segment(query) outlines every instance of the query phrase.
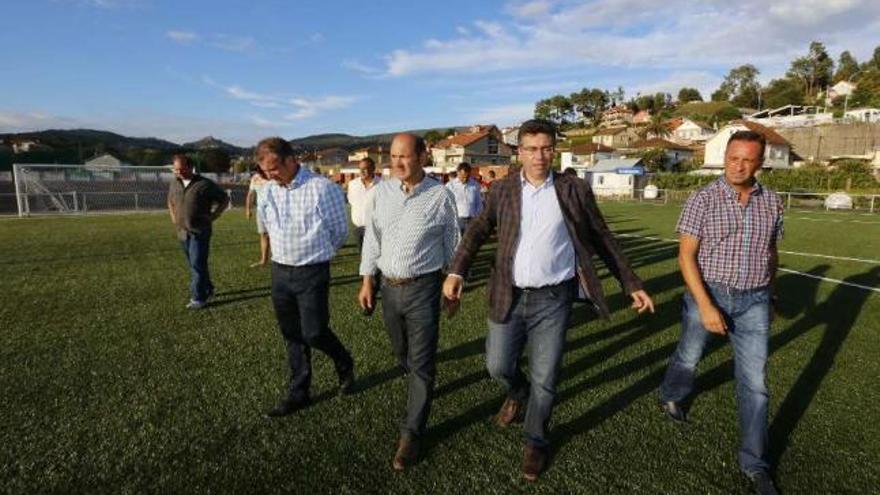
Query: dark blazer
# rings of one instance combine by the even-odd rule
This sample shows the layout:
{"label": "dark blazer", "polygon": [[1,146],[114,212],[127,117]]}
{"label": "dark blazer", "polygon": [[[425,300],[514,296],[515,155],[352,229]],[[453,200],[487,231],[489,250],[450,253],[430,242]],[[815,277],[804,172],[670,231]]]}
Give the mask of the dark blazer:
{"label": "dark blazer", "polygon": [[[576,271],[580,286],[600,316],[607,318],[610,314],[598,275],[592,263],[593,256],[598,254],[612,273],[620,282],[624,291],[628,294],[642,289],[642,282],[631,269],[626,258],[612,236],[597,206],[591,187],[582,179],[553,172],[554,185],[567,229],[572,240],[576,257]],[[506,178],[494,182],[482,211],[479,216],[471,220],[458,247],[449,272],[462,275],[466,274],[478,250],[493,232],[497,231],[498,241],[495,262],[489,281],[489,292],[490,318],[498,323],[506,321],[513,302],[513,261],[518,242],[522,199],[521,170],[512,170]]]}

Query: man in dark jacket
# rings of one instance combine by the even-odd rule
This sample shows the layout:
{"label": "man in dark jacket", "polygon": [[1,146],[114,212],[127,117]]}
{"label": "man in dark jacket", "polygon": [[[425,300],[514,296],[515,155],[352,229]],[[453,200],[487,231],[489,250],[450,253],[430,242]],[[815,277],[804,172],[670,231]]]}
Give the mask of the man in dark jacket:
{"label": "man in dark jacket", "polygon": [[190,300],[186,307],[190,309],[201,309],[207,304],[207,300],[213,295],[214,289],[208,269],[208,258],[212,224],[229,205],[229,196],[212,181],[194,172],[190,159],[187,155],[179,154],[173,157],[173,170],[176,178],[170,184],[167,203],[172,222],[176,225],[177,234],[191,271]]}
{"label": "man in dark jacket", "polygon": [[[523,477],[534,482],[545,466],[548,446],[547,428],[556,394],[556,383],[573,302],[580,288],[601,316],[607,317],[609,312],[598,276],[591,262],[593,255],[597,253],[633,300],[633,309],[653,312],[653,303],[614,240],[596,204],[592,191],[586,182],[551,170],[556,132],[552,124],[541,119],[522,123],[519,132],[519,147],[522,170],[494,183],[482,213],[470,223],[460,243],[443,288],[445,298],[455,301],[460,298],[463,280],[477,251],[494,231],[499,235],[495,264],[489,283],[489,330],[487,338],[487,367],[491,376],[505,387],[508,396],[495,418],[499,426],[506,427],[519,417],[526,400],[524,432],[526,442],[522,467]],[[529,346],[529,380],[525,377],[517,364],[527,342]]]}

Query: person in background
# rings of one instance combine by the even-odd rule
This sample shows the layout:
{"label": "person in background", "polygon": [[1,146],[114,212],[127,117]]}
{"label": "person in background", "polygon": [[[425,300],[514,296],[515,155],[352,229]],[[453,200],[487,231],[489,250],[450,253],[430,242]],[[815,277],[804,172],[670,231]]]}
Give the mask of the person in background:
{"label": "person in background", "polygon": [[260,257],[258,261],[251,264],[250,267],[263,266],[267,264],[269,259],[270,245],[268,234],[259,215],[253,215],[252,205],[259,205],[263,199],[266,184],[269,182],[266,178],[261,169],[257,166],[252,174],[247,195],[245,201],[245,214],[247,219],[250,219],[252,215],[256,218],[256,226],[260,241]]}
{"label": "person in background", "polygon": [[348,183],[347,197],[350,207],[351,221],[355,228],[355,234],[358,250],[361,252],[365,233],[366,217],[367,206],[369,199],[369,194],[381,178],[375,176],[375,161],[368,157],[361,160],[358,164],[360,177],[353,180]]}
{"label": "person in background", "polygon": [[455,200],[456,207],[460,232],[463,234],[470,220],[478,215],[482,206],[481,189],[480,185],[477,181],[470,177],[471,171],[471,167],[469,163],[461,162],[457,168],[457,172],[456,179],[449,182],[446,186],[452,193]]}
{"label": "person in background", "polygon": [[208,301],[213,295],[215,289],[209,273],[208,262],[212,225],[229,206],[229,195],[212,181],[196,173],[189,157],[184,154],[176,154],[173,158],[173,171],[176,179],[170,182],[167,203],[169,212],[191,273],[190,288],[190,299],[185,308],[197,310],[205,307]]}

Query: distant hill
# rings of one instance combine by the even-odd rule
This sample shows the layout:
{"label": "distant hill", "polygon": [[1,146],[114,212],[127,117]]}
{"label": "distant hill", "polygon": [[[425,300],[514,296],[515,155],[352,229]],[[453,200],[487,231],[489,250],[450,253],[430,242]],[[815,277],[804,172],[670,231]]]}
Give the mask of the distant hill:
{"label": "distant hill", "polygon": [[[339,133],[314,135],[290,140],[291,145],[297,150],[302,151],[316,151],[331,148],[338,147],[346,149],[350,151],[355,149],[377,145],[389,146],[393,138],[398,132],[370,135],[366,136],[355,136]],[[421,136],[433,130],[443,132],[450,128],[448,126],[443,128],[413,130],[407,131]],[[461,126],[455,126],[451,128],[462,130],[468,128]]]}
{"label": "distant hill", "polygon": [[100,145],[121,152],[134,148],[148,148],[160,150],[174,150],[179,149],[180,145],[164,140],[152,137],[142,138],[128,137],[106,131],[86,129],[74,129],[72,130],[49,130],[19,133],[0,134],[0,140],[16,139],[21,140],[34,139],[53,148],[81,147],[90,148]]}
{"label": "distant hill", "polygon": [[232,155],[241,155],[249,153],[249,149],[239,147],[215,138],[212,136],[208,136],[199,140],[181,145],[182,148],[197,150],[216,149],[220,149]]}

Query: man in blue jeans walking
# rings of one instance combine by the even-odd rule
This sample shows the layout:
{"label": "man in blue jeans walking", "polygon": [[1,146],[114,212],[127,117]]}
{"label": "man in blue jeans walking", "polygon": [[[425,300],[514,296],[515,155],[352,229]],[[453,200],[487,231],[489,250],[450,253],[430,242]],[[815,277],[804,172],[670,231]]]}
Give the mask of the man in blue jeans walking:
{"label": "man in blue jeans walking", "polygon": [[187,155],[178,154],[173,156],[173,170],[175,177],[169,185],[167,204],[172,221],[176,225],[177,234],[191,272],[190,293],[190,300],[186,307],[190,309],[201,309],[206,305],[209,298],[213,295],[214,289],[208,268],[208,256],[213,223],[229,205],[229,196],[212,181],[194,172],[191,161]]}
{"label": "man in blue jeans walking", "polygon": [[686,421],[686,414],[682,404],[692,392],[696,367],[711,336],[729,336],[734,349],[736,389],[741,441],[738,463],[758,494],[775,494],[776,490],[769,473],[767,458],[769,393],[766,383],[766,374],[771,307],[771,289],[778,263],[777,240],[782,237],[783,209],[779,196],[756,182],[755,175],[763,163],[766,144],[765,135],[754,130],[742,130],[730,135],[725,154],[725,169],[722,177],[693,194],[686,202],[677,226],[680,237],[679,264],[688,289],[684,298],[681,339],[671,359],[660,390],[661,406],[668,417],[676,421]]}
{"label": "man in blue jeans walking", "polygon": [[[537,119],[523,123],[519,130],[521,171],[514,171],[504,179],[494,182],[483,210],[469,224],[456,252],[443,288],[444,296],[453,301],[460,299],[465,276],[479,249],[495,231],[498,235],[495,263],[489,283],[489,329],[486,345],[486,361],[489,374],[505,388],[507,398],[495,418],[497,426],[505,427],[518,420],[524,410],[525,447],[523,452],[522,475],[527,481],[536,481],[545,467],[548,449],[548,426],[556,395],[556,385],[573,302],[580,287],[599,315],[607,317],[610,312],[591,257],[598,254],[632,300],[632,307],[640,312],[653,311],[653,303],[611,234],[598,208],[592,191],[586,181],[551,171],[555,147],[556,130],[552,123]],[[529,356],[529,378],[519,369],[518,361],[527,345]]]}

